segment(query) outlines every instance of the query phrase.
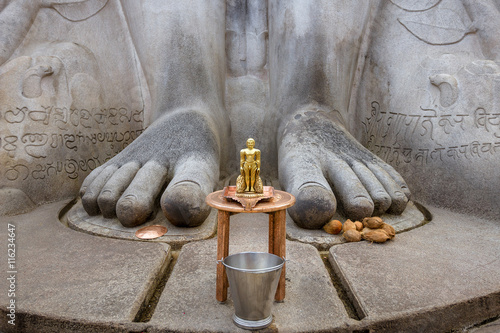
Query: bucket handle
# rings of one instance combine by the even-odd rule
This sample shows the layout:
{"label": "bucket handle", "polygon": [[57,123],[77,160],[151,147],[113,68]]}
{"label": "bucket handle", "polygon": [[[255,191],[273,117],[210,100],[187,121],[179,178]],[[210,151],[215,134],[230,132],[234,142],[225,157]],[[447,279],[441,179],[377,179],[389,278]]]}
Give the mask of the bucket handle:
{"label": "bucket handle", "polygon": [[[218,264],[222,264],[222,263],[224,259],[225,258],[220,258],[222,259],[216,260],[217,265]],[[286,257],[281,257],[284,261],[285,263],[289,261],[291,260],[284,258]]]}

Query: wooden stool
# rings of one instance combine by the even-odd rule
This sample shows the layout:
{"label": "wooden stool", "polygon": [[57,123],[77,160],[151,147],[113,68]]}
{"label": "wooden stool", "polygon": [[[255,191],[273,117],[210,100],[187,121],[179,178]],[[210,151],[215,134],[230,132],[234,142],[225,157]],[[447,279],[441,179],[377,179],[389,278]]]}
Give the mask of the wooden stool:
{"label": "wooden stool", "polygon": [[[217,254],[217,261],[226,258],[229,254],[229,228],[230,216],[239,213],[265,213],[269,214],[269,247],[268,252],[276,255],[282,258],[286,257],[286,209],[294,205],[296,197],[284,191],[274,190],[274,197],[268,201],[262,201],[250,210],[244,210],[243,206],[237,202],[227,201],[223,195],[223,189],[212,193],[207,196],[206,201],[209,206],[218,209]],[[217,266],[216,297],[219,302],[224,302],[227,298],[228,281],[223,263],[218,261]],[[285,266],[284,264],[275,296],[275,301],[283,301],[285,297]]]}

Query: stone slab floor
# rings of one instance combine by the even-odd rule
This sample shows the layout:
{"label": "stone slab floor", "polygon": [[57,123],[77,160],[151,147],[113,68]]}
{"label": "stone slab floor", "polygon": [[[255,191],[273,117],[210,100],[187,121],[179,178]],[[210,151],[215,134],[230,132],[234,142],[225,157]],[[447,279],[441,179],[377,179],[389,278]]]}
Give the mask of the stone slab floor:
{"label": "stone slab floor", "polygon": [[[192,242],[173,252],[168,244],[112,239],[90,235],[70,229],[59,222],[60,211],[67,205],[68,201],[45,205],[25,215],[0,218],[1,259],[0,332],[243,332],[232,323],[233,308],[230,291],[228,301],[221,305],[215,298],[216,238]],[[332,246],[329,251],[319,252],[313,246],[295,241],[287,241],[287,277],[285,302],[273,304],[273,323],[264,332],[458,332],[488,333],[500,332],[500,222],[482,220],[430,207],[434,220],[419,228],[398,234],[394,240],[383,244],[353,243]],[[230,253],[267,250],[267,214],[240,214],[231,217]],[[15,225],[15,273],[8,273],[7,249],[9,224]],[[15,299],[15,325],[9,324],[8,305]],[[9,296],[10,280],[15,275],[15,297]]]}

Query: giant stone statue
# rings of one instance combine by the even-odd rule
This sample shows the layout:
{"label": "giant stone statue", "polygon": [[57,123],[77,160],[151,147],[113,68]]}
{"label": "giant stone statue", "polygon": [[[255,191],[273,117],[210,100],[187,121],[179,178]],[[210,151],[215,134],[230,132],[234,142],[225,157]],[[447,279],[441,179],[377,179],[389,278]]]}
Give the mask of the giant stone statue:
{"label": "giant stone statue", "polygon": [[42,203],[75,196],[79,186],[83,205],[89,215],[116,216],[125,227],[145,223],[159,202],[166,217],[177,226],[197,226],[204,222],[210,211],[204,200],[221,178],[229,176],[242,145],[249,136],[258,139],[263,161],[268,161],[269,177],[279,177],[282,188],[296,196],[297,204],[288,211],[296,223],[303,228],[321,228],[339,208],[352,219],[385,213],[402,214],[411,195],[418,200],[480,215],[500,214],[495,195],[499,186],[500,113],[497,103],[499,86],[498,47],[499,7],[493,0],[389,0],[352,2],[347,0],[186,0],[83,0],[5,0],[0,3],[1,50],[0,59],[0,199],[5,203],[0,212],[8,215]]}

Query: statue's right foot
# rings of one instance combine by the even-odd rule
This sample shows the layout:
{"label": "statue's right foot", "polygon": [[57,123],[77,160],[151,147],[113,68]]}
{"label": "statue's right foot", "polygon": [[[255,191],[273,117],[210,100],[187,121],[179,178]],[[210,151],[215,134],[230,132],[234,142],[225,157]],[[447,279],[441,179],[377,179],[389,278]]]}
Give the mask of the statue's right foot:
{"label": "statue's right foot", "polygon": [[215,123],[201,111],[186,110],[174,113],[159,119],[131,144],[115,157],[92,172],[85,180],[81,188],[82,204],[89,215],[97,215],[101,213],[106,218],[117,217],[124,226],[133,227],[144,223],[154,213],[158,198],[163,191],[160,202],[164,213],[171,223],[178,226],[197,226],[204,222],[211,210],[205,202],[205,198],[214,188],[219,176],[219,150],[218,137],[215,133]]}

